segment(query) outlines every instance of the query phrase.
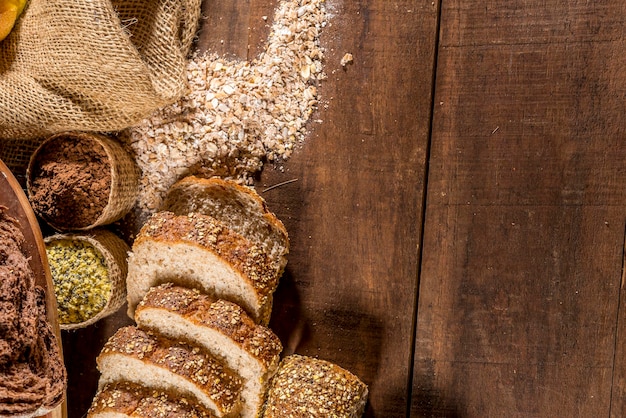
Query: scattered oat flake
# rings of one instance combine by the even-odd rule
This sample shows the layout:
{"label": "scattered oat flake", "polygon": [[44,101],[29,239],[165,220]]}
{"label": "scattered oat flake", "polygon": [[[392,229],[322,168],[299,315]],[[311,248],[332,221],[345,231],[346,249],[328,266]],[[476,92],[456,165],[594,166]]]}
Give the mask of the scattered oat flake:
{"label": "scattered oat flake", "polygon": [[275,161],[288,158],[296,145],[304,140],[306,133],[306,123],[318,104],[317,84],[326,78],[322,64],[324,52],[319,41],[320,31],[326,24],[325,0],[284,0],[278,5],[265,51],[254,61],[234,61],[212,54],[192,56],[187,66],[189,93],[179,101],[159,111],[139,125],[123,132],[121,137],[133,151],[142,173],[137,209],[143,215],[155,212],[159,207],[168,189],[176,181],[187,174],[215,175],[251,184],[253,174],[261,169],[264,161]]}
{"label": "scattered oat flake", "polygon": [[346,53],[342,58],[340,62],[343,67],[347,66],[349,64],[353,63],[353,58],[352,54],[348,53]]}

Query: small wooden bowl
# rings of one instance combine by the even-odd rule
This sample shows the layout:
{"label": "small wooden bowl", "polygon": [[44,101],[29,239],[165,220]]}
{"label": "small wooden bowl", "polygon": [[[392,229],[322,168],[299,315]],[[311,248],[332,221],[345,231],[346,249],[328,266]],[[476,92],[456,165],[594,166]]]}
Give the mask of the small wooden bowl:
{"label": "small wooden bowl", "polygon": [[102,255],[108,272],[108,279],[111,285],[111,290],[108,296],[106,304],[98,313],[86,320],[78,323],[59,323],[60,330],[70,330],[86,327],[116,312],[126,301],[126,278],[128,269],[127,256],[130,249],[126,242],[110,231],[102,229],[97,229],[84,234],[73,233],[65,234],[57,234],[44,238],[45,245],[61,240],[76,241],[83,242],[91,246]]}
{"label": "small wooden bowl", "polygon": [[[31,156],[26,175],[28,196],[36,213],[51,226],[58,231],[84,231],[112,223],[122,218],[132,209],[138,194],[139,170],[130,154],[117,142],[111,138],[97,133],[67,132],[54,135],[43,142]],[[66,144],[75,145],[78,150],[73,158],[81,157],[84,161],[94,157],[88,154],[80,155],[82,149],[88,152],[105,152],[105,161],[110,169],[110,183],[106,201],[98,201],[94,195],[84,188],[80,194],[91,200],[79,205],[75,200],[77,193],[71,193],[76,190],[75,179],[67,175],[72,163],[60,162],[53,174],[44,173],[44,165],[56,162],[43,160],[47,158],[46,152],[53,152]],[[46,176],[53,177],[62,186],[59,190],[40,185],[40,181]],[[77,174],[82,174],[85,188],[102,179],[92,178],[79,170],[75,170]],[[96,215],[85,212],[95,206],[99,211]],[[66,205],[72,210],[58,211],[59,205]],[[67,164],[67,172],[61,164]],[[46,204],[40,203],[40,200],[46,200]],[[76,221],[81,218],[82,222]]]}

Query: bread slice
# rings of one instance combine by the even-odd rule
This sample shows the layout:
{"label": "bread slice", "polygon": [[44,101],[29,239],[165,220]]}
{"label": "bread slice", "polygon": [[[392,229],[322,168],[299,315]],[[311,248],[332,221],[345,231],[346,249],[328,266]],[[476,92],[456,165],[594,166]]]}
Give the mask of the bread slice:
{"label": "bread slice", "polygon": [[268,328],[257,324],[236,304],[222,300],[214,300],[196,290],[166,284],[151,289],[138,306],[135,313],[135,320],[140,328],[147,329],[177,340],[188,340],[207,349],[228,367],[240,375],[243,382],[241,397],[243,402],[241,417],[246,418],[255,418],[259,416],[264,402],[268,383],[275,372],[279,363],[282,345],[278,337]]}
{"label": "bread slice", "polygon": [[96,360],[100,374],[99,387],[118,381],[126,381],[168,391],[173,391],[188,399],[195,399],[219,417],[236,417],[241,407],[240,395],[241,389],[241,380],[232,371],[225,367],[205,350],[199,347],[183,342],[167,339],[131,326],[120,328],[108,341]]}
{"label": "bread slice", "polygon": [[219,298],[231,301],[243,307],[257,323],[267,324],[271,315],[272,297],[278,283],[278,274],[265,253],[257,246],[210,216],[193,213],[188,215],[178,216],[170,212],[158,212],[151,217],[142,228],[134,242],[128,261],[127,290],[129,316],[133,318],[135,308],[151,287],[170,282],[188,287],[194,287]]}
{"label": "bread slice", "polygon": [[217,417],[212,412],[193,400],[181,398],[175,393],[146,387],[125,381],[105,385],[99,389],[94,398],[86,418],[137,418],[141,417],[160,418],[212,418]]}
{"label": "bread slice", "polygon": [[299,417],[324,418],[328,417],[345,418],[360,418],[363,414],[368,394],[368,389],[366,385],[350,372],[330,362],[295,354],[285,357],[281,362],[277,372],[272,381],[265,407],[264,418],[292,418]]}
{"label": "bread slice", "polygon": [[185,215],[195,212],[212,216],[262,248],[276,264],[281,274],[287,262],[286,256],[289,251],[289,242],[287,232],[282,222],[269,210],[265,201],[253,188],[240,185],[231,180],[225,180],[217,177],[207,178],[188,176],[174,184],[169,190],[164,201],[162,209],[180,215]]}

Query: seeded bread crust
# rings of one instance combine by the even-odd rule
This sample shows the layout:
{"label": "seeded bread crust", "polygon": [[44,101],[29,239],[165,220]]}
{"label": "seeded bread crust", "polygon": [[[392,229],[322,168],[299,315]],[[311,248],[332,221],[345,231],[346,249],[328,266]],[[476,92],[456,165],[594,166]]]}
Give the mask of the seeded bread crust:
{"label": "seeded bread crust", "polygon": [[[212,409],[217,416],[230,417],[237,416],[241,406],[240,396],[241,380],[230,370],[226,368],[205,350],[187,343],[172,340],[144,331],[132,326],[120,328],[107,342],[96,360],[101,375],[99,386],[122,380],[153,387],[157,385],[163,390],[177,390],[181,395],[194,397],[206,407]],[[145,381],[152,376],[155,381],[150,383]],[[185,387],[179,383],[184,382]]]}
{"label": "seeded bread crust", "polygon": [[216,418],[213,413],[198,403],[179,396],[178,394],[161,390],[148,388],[129,382],[118,382],[111,384],[107,384],[98,391],[87,414],[87,418],[120,418],[124,417],[135,418],[143,417],[158,418]]}
{"label": "seeded bread crust", "polygon": [[[176,271],[168,271],[169,261],[166,254],[159,254],[164,260],[157,266],[152,264],[153,274],[158,274],[162,278],[146,275],[145,266],[133,256],[143,247],[148,254],[154,251],[150,246],[156,244],[163,244],[161,250],[167,252],[169,248],[176,246],[188,246],[205,251],[216,256],[237,273],[243,284],[252,288],[254,293],[254,301],[243,299],[241,295],[232,294],[228,295],[217,294],[218,297],[236,302],[246,309],[257,322],[267,324],[271,314],[272,296],[278,284],[279,274],[265,253],[257,246],[210,216],[194,213],[184,216],[178,216],[170,212],[158,212],[151,217],[141,229],[134,243],[129,259],[129,270],[127,278],[128,300],[128,312],[130,317],[134,317],[134,309],[150,288],[163,283],[176,280]],[[200,272],[196,272],[197,277],[185,277],[177,278],[184,284],[202,288],[205,292],[212,293],[215,284],[206,282]]]}
{"label": "seeded bread crust", "polygon": [[177,340],[189,339],[195,344],[205,347],[226,365],[240,374],[243,380],[242,401],[243,399],[242,418],[258,417],[265,398],[268,382],[274,374],[279,363],[282,346],[279,338],[268,328],[255,323],[239,305],[223,300],[217,300],[194,289],[175,286],[169,283],[151,289],[138,306],[135,313],[135,320],[140,328],[150,330]]}
{"label": "seeded bread crust", "polygon": [[265,408],[264,418],[299,418],[303,417],[318,418],[334,417],[339,418],[360,418],[363,414],[368,394],[367,386],[354,375],[348,371],[330,362],[295,354],[286,357],[281,361],[279,368],[271,383]]}
{"label": "seeded bread crust", "polygon": [[[269,328],[255,323],[239,305],[223,300],[217,300],[195,289],[185,288],[168,283],[157,287],[151,288],[137,308],[135,318],[142,327],[141,314],[150,309],[159,309],[177,314],[191,325],[214,330],[226,336],[240,346],[245,351],[258,360],[267,369],[276,368],[279,362],[282,345],[280,340]],[[159,332],[166,332],[169,330],[159,330]]]}
{"label": "seeded bread crust", "polygon": [[231,180],[226,180],[216,177],[206,178],[193,176],[189,176],[180,180],[170,188],[164,202],[162,210],[170,211],[178,215],[185,215],[195,212],[212,216],[263,248],[277,265],[280,272],[284,270],[287,261],[286,256],[289,251],[289,243],[288,234],[284,225],[268,208],[264,199],[252,188],[241,185]]}

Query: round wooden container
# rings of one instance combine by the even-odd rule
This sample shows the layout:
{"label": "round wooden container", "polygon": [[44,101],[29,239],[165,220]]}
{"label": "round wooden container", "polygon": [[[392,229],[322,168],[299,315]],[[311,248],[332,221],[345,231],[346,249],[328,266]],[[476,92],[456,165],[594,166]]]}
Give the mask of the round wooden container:
{"label": "round wooden container", "polygon": [[[137,198],[139,179],[139,170],[133,158],[117,141],[98,133],[64,132],[53,136],[44,141],[31,156],[27,171],[27,192],[35,212],[51,226],[59,231],[84,231],[115,222],[127,214],[132,208]],[[85,205],[77,205],[72,200],[74,196],[67,196],[68,192],[59,192],[52,188],[45,189],[39,185],[39,180],[44,177],[44,163],[45,153],[56,149],[68,143],[76,148],[78,154],[84,150],[103,150],[106,155],[106,161],[110,168],[110,184],[106,202],[96,201],[89,202]],[[55,208],[50,205],[45,208],[37,202],[40,191],[60,204],[72,205],[73,214],[61,216],[53,212]],[[82,212],[88,210],[95,203],[101,210],[96,215],[86,216],[88,221],[77,222]],[[56,182],[71,181],[62,177],[62,169],[57,169],[61,175],[57,174]],[[82,181],[91,181],[95,182],[102,179],[93,178]],[[91,199],[96,199],[93,195],[85,194]],[[90,156],[85,154],[84,159],[88,160]]]}

